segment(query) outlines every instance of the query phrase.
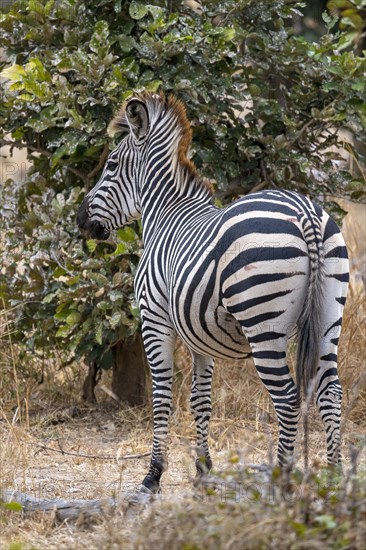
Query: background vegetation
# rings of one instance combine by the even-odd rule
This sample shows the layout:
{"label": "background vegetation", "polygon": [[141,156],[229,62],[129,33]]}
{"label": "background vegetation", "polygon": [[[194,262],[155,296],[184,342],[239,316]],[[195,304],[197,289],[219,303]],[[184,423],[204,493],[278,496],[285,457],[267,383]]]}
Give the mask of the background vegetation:
{"label": "background vegetation", "polygon": [[[339,217],[343,211],[328,197],[343,196],[358,200],[364,197],[364,181],[361,171],[366,116],[365,59],[354,52],[363,41],[363,0],[332,1],[319,26],[323,33],[316,43],[307,41],[301,33],[302,2],[262,0],[190,2],[152,2],[99,0],[91,4],[80,0],[18,1],[1,17],[2,44],[6,53],[1,76],[6,79],[0,111],[1,145],[26,148],[32,166],[23,182],[15,184],[11,176],[0,187],[0,226],[2,237],[2,265],[0,273],[0,294],[4,307],[12,309],[15,331],[12,338],[22,344],[21,352],[27,357],[61,356],[63,364],[82,359],[107,369],[115,361],[115,345],[138,331],[139,323],[132,282],[141,247],[139,225],[118,231],[114,240],[104,245],[91,240],[83,244],[75,226],[75,214],[85,192],[95,184],[112,144],[106,137],[106,127],[116,107],[136,89],[162,87],[166,93],[174,92],[186,103],[193,128],[192,158],[203,173],[215,182],[221,202],[225,202],[240,194],[270,186],[295,189],[327,203],[327,209]],[[353,170],[339,164],[345,151],[353,157]],[[339,129],[348,130],[341,137]]]}
{"label": "background vegetation", "polygon": [[[142,243],[138,224],[117,232],[109,243],[82,242],[75,226],[76,211],[85,192],[96,183],[112,144],[106,137],[105,129],[116,107],[134,90],[147,87],[175,93],[186,102],[193,129],[193,158],[202,172],[216,183],[218,201],[225,203],[240,194],[264,187],[279,186],[303,192],[323,203],[339,220],[344,212],[332,201],[341,196],[364,201],[365,83],[365,0],[311,0],[302,3],[291,0],[153,1],[148,4],[139,1],[21,0],[0,16],[3,88],[0,109],[0,144],[25,149],[32,166],[25,177],[4,170],[0,186],[0,487],[12,487],[42,498],[98,498],[118,494],[142,482],[149,459],[123,460],[123,456],[151,450],[151,406],[114,408],[102,397],[109,392],[105,382],[97,387],[99,406],[85,408],[80,402],[80,360],[106,368],[115,362],[116,343],[128,342],[139,326],[132,282]],[[192,448],[195,430],[187,400],[191,377],[188,353],[181,346],[177,349],[171,431],[170,468],[163,478],[163,498],[140,515],[123,504],[93,527],[81,518],[76,526],[54,524],[54,516],[28,516],[15,507],[0,505],[0,545],[8,550],[38,548],[149,548],[196,550],[211,548],[363,549],[365,537],[365,460],[366,392],[363,368],[366,348],[365,294],[353,286],[348,302],[340,349],[340,378],[344,387],[343,446],[345,478],[332,477],[325,468],[325,438],[319,417],[311,411],[308,472],[295,471],[291,478],[266,477],[259,484],[244,465],[271,463],[276,423],[266,390],[256,375],[251,361],[218,363],[214,383],[210,440],[216,471],[211,488],[194,490]],[[301,432],[297,449],[300,467],[304,445]]]}

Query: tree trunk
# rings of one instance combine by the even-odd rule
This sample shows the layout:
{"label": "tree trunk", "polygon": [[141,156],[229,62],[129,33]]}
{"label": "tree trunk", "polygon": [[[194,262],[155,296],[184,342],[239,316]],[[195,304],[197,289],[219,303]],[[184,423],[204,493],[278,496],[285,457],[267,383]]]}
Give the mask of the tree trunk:
{"label": "tree trunk", "polygon": [[100,374],[101,376],[100,370],[96,362],[92,362],[89,366],[88,374],[85,379],[83,384],[82,395],[82,399],[89,403],[96,403],[96,397],[94,391],[97,384],[100,379]]}
{"label": "tree trunk", "polygon": [[145,403],[147,398],[146,385],[147,362],[143,345],[141,334],[137,334],[122,342],[118,343],[115,347],[115,363],[113,368],[112,389],[113,393],[122,401],[126,402],[131,405],[140,405]]}

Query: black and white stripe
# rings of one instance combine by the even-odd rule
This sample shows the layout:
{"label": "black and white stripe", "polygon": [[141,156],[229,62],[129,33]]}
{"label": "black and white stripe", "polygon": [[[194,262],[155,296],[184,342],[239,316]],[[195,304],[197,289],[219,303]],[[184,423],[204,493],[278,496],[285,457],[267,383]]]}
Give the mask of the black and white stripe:
{"label": "black and white stripe", "polygon": [[[227,358],[245,357],[249,341],[258,374],[271,395],[279,423],[278,461],[282,465],[292,457],[300,412],[300,385],[306,391],[315,384],[316,402],[326,429],[329,464],[339,463],[340,443],[339,430],[342,392],[337,373],[337,350],[348,283],[348,261],[345,243],[335,222],[318,206],[305,197],[290,191],[268,190],[245,196],[222,210],[213,205],[211,193],[186,157],[191,132],[181,102],[161,95],[144,94],[130,100],[114,120],[115,126],[129,128],[130,133],[111,154],[100,181],[84,200],[78,216],[79,226],[90,234],[104,239],[111,230],[142,216],[144,251],[135,280],[135,288],[141,314],[143,338],[153,380],[154,439],[150,470],[142,483],[156,492],[166,463],[168,422],[170,413],[174,346],[178,334],[191,350],[193,365],[191,407],[196,423],[198,456],[196,463],[199,475],[211,468],[208,440],[208,429],[211,412],[211,385],[214,357]],[[290,373],[287,362],[288,339],[297,333],[297,387]]]}

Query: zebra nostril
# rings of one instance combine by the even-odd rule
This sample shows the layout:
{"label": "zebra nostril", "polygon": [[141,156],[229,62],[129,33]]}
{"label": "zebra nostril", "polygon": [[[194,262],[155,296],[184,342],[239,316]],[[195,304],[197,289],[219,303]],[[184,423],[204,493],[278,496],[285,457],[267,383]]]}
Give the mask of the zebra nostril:
{"label": "zebra nostril", "polygon": [[88,225],[87,229],[89,233],[90,237],[99,240],[106,240],[109,238],[110,232],[108,229],[103,226],[100,222],[96,221],[91,221]]}

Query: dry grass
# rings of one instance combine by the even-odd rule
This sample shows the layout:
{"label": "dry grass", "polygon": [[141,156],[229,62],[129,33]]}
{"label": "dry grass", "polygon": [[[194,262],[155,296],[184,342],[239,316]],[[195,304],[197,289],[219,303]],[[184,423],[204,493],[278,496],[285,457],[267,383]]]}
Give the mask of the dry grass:
{"label": "dry grass", "polygon": [[[288,506],[283,499],[274,504],[263,499],[258,503],[249,498],[234,500],[217,493],[211,496],[195,491],[192,486],[194,472],[192,460],[195,430],[188,404],[190,381],[189,355],[182,346],[177,349],[173,412],[171,424],[170,468],[163,478],[163,497],[146,510],[131,518],[120,509],[93,526],[56,524],[50,514],[27,515],[0,507],[0,548],[4,549],[57,548],[180,549],[185,550],[257,548],[362,548],[364,508],[358,506],[356,516],[341,508],[313,511],[305,532],[298,524],[304,523],[304,500]],[[2,365],[0,384],[0,481],[3,486],[14,487],[42,497],[79,498],[99,498],[116,494],[140,483],[148,465],[148,458],[126,461],[117,459],[122,455],[150,450],[152,434],[151,423],[151,404],[141,408],[118,408],[108,402],[104,393],[98,389],[99,406],[87,409],[78,402],[83,374],[80,369],[59,372],[57,363],[47,364],[42,381],[42,367],[21,362],[11,338],[12,327],[9,319],[0,310],[0,358]],[[244,475],[240,463],[267,463],[276,438],[276,423],[267,393],[256,375],[251,360],[243,362],[217,363],[213,391],[213,412],[210,441],[215,467],[224,472],[223,483]],[[340,378],[344,388],[343,450],[347,472],[351,467],[350,454],[351,444],[357,444],[366,427],[366,390],[363,369],[366,347],[365,319],[366,305],[365,294],[353,291],[347,306],[340,350]],[[325,440],[318,414],[311,415],[310,457],[313,464],[320,465],[325,462]],[[116,460],[79,458],[41,449],[38,444],[96,456],[109,455]],[[233,453],[240,457],[238,469],[233,473],[230,466]],[[300,459],[302,452],[302,433],[296,449]],[[338,527],[331,528],[335,516]],[[302,482],[305,493],[310,485]]]}

